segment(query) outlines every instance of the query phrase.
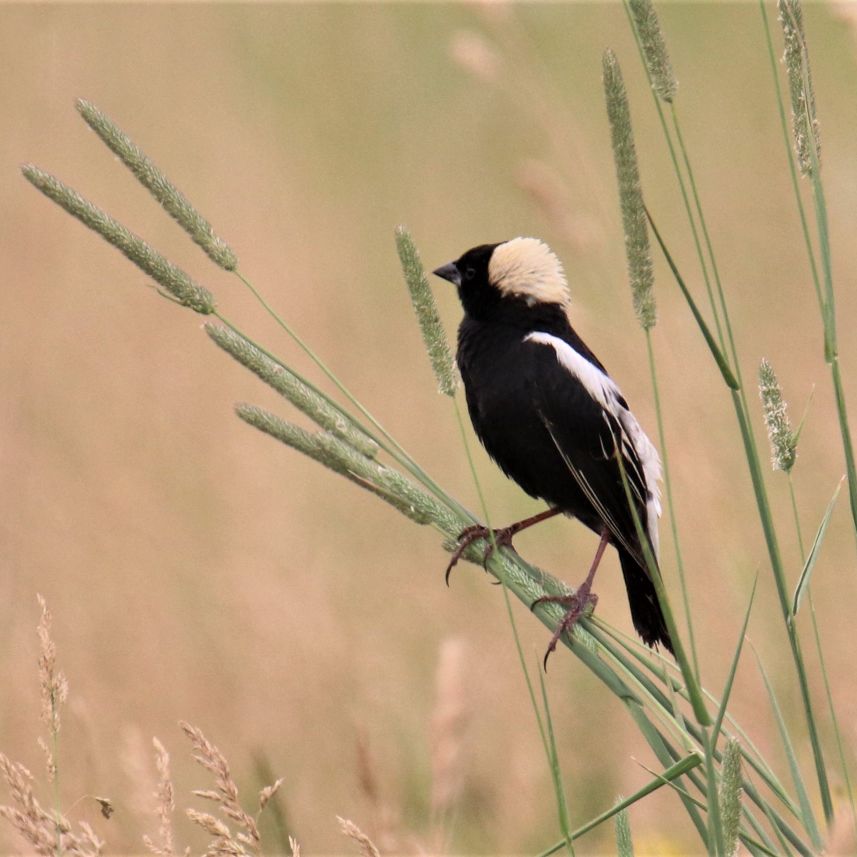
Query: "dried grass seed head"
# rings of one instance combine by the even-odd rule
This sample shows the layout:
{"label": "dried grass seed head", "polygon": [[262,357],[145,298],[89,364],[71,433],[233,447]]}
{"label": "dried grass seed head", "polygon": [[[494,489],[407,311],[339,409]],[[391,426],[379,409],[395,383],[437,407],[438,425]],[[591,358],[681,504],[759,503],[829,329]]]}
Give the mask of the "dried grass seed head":
{"label": "dried grass seed head", "polygon": [[[52,616],[43,597],[37,594],[41,612],[37,629],[40,645],[40,652],[38,661],[41,697],[41,718],[52,736],[59,733],[61,724],[60,715],[61,706],[68,700],[68,685],[65,675],[56,667],[56,647],[51,635]],[[54,764],[46,745],[43,745],[49,757],[49,769]]]}

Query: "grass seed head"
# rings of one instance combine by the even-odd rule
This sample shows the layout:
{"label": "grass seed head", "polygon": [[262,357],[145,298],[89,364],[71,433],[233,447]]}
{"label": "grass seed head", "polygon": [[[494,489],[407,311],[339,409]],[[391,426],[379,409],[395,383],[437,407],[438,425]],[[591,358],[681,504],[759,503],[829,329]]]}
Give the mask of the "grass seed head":
{"label": "grass seed head", "polygon": [[238,262],[236,254],[224,241],[215,234],[211,225],[132,140],[102,112],[91,103],[83,99],[78,99],[75,106],[86,122],[131,171],[138,180],[216,264],[228,271],[236,270]]}
{"label": "grass seed head", "polygon": [[458,377],[446,336],[438,314],[433,294],[431,290],[415,244],[408,230],[402,225],[396,229],[396,243],[401,265],[440,392],[449,396],[453,396],[458,385]]}
{"label": "grass seed head", "polygon": [[794,143],[801,173],[807,177],[811,174],[815,165],[820,163],[820,138],[809,58],[803,24],[802,9],[799,0],[778,0],[779,20],[783,30],[785,47],[783,58],[787,72],[792,110]]}
{"label": "grass seed head", "polygon": [[656,324],[656,308],[653,290],[653,270],[650,249],[646,214],[643,200],[627,95],[618,61],[612,51],[608,49],[603,56],[603,80],[621,207],[628,271],[635,312],[642,327],[647,331]]}
{"label": "grass seed head", "polygon": [[170,262],[142,239],[75,191],[53,176],[32,165],[22,167],[24,177],[40,191],[89,228],[95,231],[159,284],[177,302],[201,314],[212,314],[215,310],[214,299],[210,292],[197,284],[182,270]]}
{"label": "grass seed head", "polygon": [[673,72],[659,20],[651,0],[629,0],[629,5],[653,88],[658,96],[664,101],[671,103],[677,92],[678,84]]}
{"label": "grass seed head", "polygon": [[797,439],[791,427],[786,404],[783,398],[781,388],[773,368],[767,359],[762,359],[759,369],[759,391],[763,409],[763,413],[771,448],[773,469],[789,472],[795,464]]}

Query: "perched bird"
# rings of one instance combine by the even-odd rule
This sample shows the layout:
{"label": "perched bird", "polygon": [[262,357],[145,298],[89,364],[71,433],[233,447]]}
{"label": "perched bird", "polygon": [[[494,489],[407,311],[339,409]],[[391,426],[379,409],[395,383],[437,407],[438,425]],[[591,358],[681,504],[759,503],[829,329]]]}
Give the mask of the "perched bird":
{"label": "perched bird", "polygon": [[[595,573],[608,543],[618,551],[634,626],[646,644],[674,649],[646,563],[623,479],[623,469],[638,518],[655,559],[658,553],[659,481],[662,472],[659,455],[630,410],[619,388],[571,325],[568,314],[570,295],[561,262],[545,243],[535,238],[519,237],[505,242],[477,246],[433,273],[455,285],[465,313],[458,332],[457,360],[474,429],[485,449],[502,470],[532,496],[548,502],[548,510],[494,532],[494,544],[512,547],[511,538],[521,530],[560,513],[576,518],[600,536],[599,546],[587,577],[573,595],[538,599],[560,603],[568,609],[551,640],[545,660],[587,607],[598,599],[590,590]],[[469,544],[492,536],[485,527],[470,527],[461,534],[447,574]]]}

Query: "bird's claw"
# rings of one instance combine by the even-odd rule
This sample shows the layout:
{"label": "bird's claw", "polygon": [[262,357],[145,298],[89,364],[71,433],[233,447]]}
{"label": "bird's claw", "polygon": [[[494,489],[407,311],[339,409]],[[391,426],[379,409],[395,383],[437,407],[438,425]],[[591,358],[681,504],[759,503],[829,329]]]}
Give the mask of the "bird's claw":
{"label": "bird's claw", "polygon": [[572,629],[590,606],[594,609],[598,601],[598,596],[587,588],[581,587],[574,594],[559,596],[544,596],[537,599],[529,606],[532,611],[541,604],[554,603],[567,607],[567,611],[560,620],[552,636],[543,660],[543,668],[546,672],[549,656],[554,652],[563,635]]}
{"label": "bird's claw", "polygon": [[445,582],[449,586],[449,578],[452,570],[469,547],[476,541],[485,540],[487,545],[481,564],[486,567],[495,549],[501,547],[505,547],[515,550],[511,540],[516,530],[512,527],[492,530],[479,524],[466,527],[459,535],[457,539],[457,546],[453,553],[445,572]]}

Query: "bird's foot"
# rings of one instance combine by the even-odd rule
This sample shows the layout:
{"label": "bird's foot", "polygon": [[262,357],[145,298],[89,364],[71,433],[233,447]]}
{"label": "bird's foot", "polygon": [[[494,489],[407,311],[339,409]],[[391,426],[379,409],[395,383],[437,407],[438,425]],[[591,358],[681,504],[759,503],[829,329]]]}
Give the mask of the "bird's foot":
{"label": "bird's foot", "polygon": [[532,603],[531,610],[542,604],[550,603],[559,604],[566,607],[567,611],[558,624],[551,639],[544,657],[543,666],[546,671],[548,658],[555,649],[565,633],[571,630],[589,608],[594,609],[598,601],[598,595],[591,592],[590,585],[587,580],[577,590],[574,594],[561,596],[543,596]]}
{"label": "bird's foot", "polygon": [[468,548],[476,541],[485,540],[487,545],[482,561],[483,567],[486,566],[495,549],[501,547],[507,547],[513,550],[512,538],[522,528],[516,524],[507,527],[493,530],[481,525],[475,525],[465,528],[458,536],[456,548],[453,553],[445,572],[445,580],[448,586],[451,571]]}

